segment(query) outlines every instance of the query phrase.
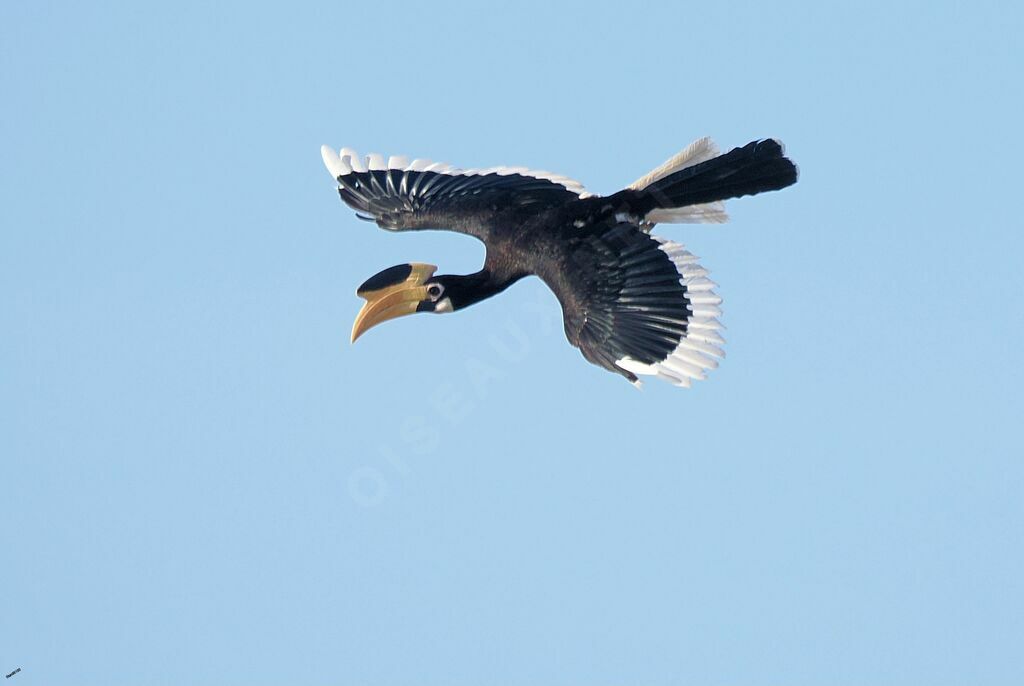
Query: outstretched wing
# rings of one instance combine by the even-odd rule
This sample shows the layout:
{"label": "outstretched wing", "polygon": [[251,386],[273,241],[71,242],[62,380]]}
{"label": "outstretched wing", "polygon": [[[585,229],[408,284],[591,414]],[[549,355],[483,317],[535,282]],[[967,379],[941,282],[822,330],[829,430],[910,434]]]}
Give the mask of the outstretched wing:
{"label": "outstretched wing", "polygon": [[638,375],[658,376],[676,385],[688,387],[693,379],[704,379],[706,370],[718,367],[716,359],[725,356],[719,346],[724,342],[719,333],[720,298],[713,292],[714,284],[692,254],[681,245],[650,236],[631,224],[622,223],[599,231],[584,239],[569,259],[559,283],[551,284],[562,305],[567,338],[590,362],[620,374],[636,384]]}
{"label": "outstretched wing", "polygon": [[340,198],[363,218],[375,221],[380,227],[391,230],[426,229],[454,230],[484,238],[494,222],[523,211],[534,212],[559,205],[586,195],[581,184],[568,178],[546,172],[533,171],[520,167],[495,167],[487,169],[462,169],[421,159],[409,160],[404,157],[391,157],[385,161],[381,155],[371,154],[363,160],[352,150],[345,148],[338,152],[324,145],[321,150],[325,166],[338,183]]}

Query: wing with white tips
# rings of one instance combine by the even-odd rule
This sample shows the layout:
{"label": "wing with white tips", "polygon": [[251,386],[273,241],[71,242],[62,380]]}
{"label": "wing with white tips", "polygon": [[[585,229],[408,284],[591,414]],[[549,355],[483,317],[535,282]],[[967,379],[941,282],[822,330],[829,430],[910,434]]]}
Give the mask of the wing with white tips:
{"label": "wing with white tips", "polygon": [[557,283],[549,283],[562,305],[566,336],[590,362],[617,373],[638,384],[638,376],[655,376],[678,386],[689,387],[693,380],[705,378],[706,371],[718,367],[717,359],[722,357],[719,316],[721,299],[714,293],[715,285],[693,255],[681,245],[650,236],[632,224],[622,223],[584,238]]}
{"label": "wing with white tips", "polygon": [[344,147],[339,153],[324,145],[321,150],[325,165],[337,183],[341,199],[363,217],[374,220],[383,228],[394,230],[421,229],[444,229],[479,235],[485,231],[487,224],[521,210],[538,211],[587,196],[581,184],[560,175],[518,167],[495,167],[483,169],[461,169],[448,164],[396,156],[387,159],[376,153],[362,158],[352,150]]}

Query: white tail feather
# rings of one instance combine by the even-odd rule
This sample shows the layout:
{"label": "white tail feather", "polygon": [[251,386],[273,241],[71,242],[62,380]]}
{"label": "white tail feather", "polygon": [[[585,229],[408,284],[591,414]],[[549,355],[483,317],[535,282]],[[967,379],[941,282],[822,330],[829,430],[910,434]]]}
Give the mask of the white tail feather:
{"label": "white tail feather", "polygon": [[657,208],[647,213],[643,221],[651,224],[662,223],[713,223],[718,224],[728,222],[729,218],[722,200],[710,203],[667,209]]}
{"label": "white tail feather", "polygon": [[675,172],[711,159],[719,155],[719,149],[709,136],[695,141],[660,166],[626,187],[633,190],[640,190],[661,179]]}
{"label": "white tail feather", "polygon": [[[695,141],[660,166],[626,187],[633,190],[641,190],[675,172],[709,160],[720,154],[717,146],[708,136]],[[657,208],[648,213],[644,218],[644,222],[651,225],[659,223],[727,223],[728,217],[723,201],[676,208]]]}

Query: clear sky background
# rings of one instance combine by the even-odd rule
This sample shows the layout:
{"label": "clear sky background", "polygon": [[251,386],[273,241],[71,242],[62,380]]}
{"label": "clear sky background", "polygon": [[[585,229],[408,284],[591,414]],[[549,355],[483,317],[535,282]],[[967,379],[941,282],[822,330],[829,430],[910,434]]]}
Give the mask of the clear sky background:
{"label": "clear sky background", "polygon": [[[1021,11],[1016,3],[641,3],[601,6],[320,3],[285,10],[277,3],[62,4],[6,1],[0,9],[0,672],[23,669],[9,684],[1022,684],[1024,676],[1024,557],[1022,184]],[[359,282],[394,263],[427,261],[452,274],[477,270],[483,246],[453,233],[386,234],[342,206],[318,155],[321,143],[477,166],[509,164],[564,172],[598,192],[614,192],[703,134],[727,149],[767,135],[782,138],[802,175],[788,191],[730,202],[729,226],[659,226],[659,233],[689,245],[721,286],[728,358],[689,392],[650,381],[642,392],[587,362],[565,342],[556,298],[535,278],[459,315],[405,317],[348,344]]]}

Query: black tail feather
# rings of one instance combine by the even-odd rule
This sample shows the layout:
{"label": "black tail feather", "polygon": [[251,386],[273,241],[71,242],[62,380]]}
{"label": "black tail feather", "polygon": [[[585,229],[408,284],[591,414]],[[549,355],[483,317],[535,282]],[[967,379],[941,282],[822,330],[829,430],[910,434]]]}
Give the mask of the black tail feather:
{"label": "black tail feather", "polygon": [[675,172],[634,193],[638,195],[632,203],[643,215],[656,208],[675,208],[711,202],[782,189],[796,183],[798,173],[795,164],[785,156],[781,144],[772,138],[753,142],[707,161]]}

